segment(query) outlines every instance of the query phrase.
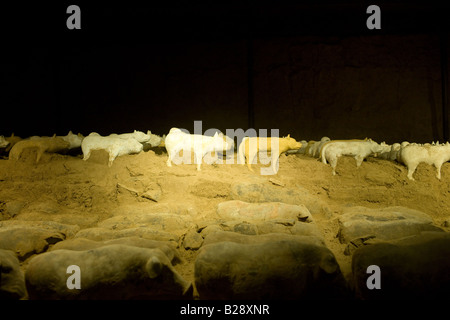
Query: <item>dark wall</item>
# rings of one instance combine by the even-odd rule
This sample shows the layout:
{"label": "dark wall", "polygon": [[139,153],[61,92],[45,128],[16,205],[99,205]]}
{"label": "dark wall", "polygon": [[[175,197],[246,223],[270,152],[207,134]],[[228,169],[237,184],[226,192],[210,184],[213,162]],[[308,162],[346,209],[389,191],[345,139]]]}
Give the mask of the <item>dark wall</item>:
{"label": "dark wall", "polygon": [[[255,5],[222,9],[184,10],[177,8],[147,8],[143,15],[138,8],[113,8],[102,10],[81,5],[84,25],[79,32],[55,28],[51,19],[40,32],[27,28],[16,30],[17,36],[8,35],[0,65],[2,72],[0,104],[4,110],[0,135],[40,135],[65,134],[70,130],[87,134],[93,131],[105,134],[139,130],[165,134],[174,126],[193,130],[194,120],[203,120],[203,129],[279,129],[281,135],[290,134],[299,140],[316,140],[326,135],[333,139],[362,138],[367,137],[390,143],[406,140],[420,142],[443,140],[444,116],[442,112],[442,32],[447,31],[429,8],[404,11],[400,25],[392,24],[399,7],[388,10],[382,7],[382,30],[370,32],[365,26],[365,6],[259,7]],[[102,19],[93,16],[122,22],[108,29]],[[420,14],[422,10],[433,23],[426,24]],[[419,21],[428,28],[414,25]],[[405,23],[405,16],[412,21]]]}

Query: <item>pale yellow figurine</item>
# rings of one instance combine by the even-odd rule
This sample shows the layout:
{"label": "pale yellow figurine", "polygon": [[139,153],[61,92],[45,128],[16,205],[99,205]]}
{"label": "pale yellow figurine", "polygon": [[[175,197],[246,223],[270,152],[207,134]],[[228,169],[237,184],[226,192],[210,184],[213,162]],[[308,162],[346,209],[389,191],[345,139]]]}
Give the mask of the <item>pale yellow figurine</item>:
{"label": "pale yellow figurine", "polygon": [[300,149],[302,145],[299,141],[298,143],[294,138],[290,138],[290,134],[286,137],[281,138],[277,137],[244,137],[239,147],[238,152],[238,159],[240,164],[245,164],[245,159],[247,159],[247,165],[249,170],[253,172],[254,171],[251,166],[252,163],[254,163],[255,158],[260,151],[270,151],[271,155],[271,162],[272,174],[274,174],[278,171],[277,167],[279,156],[284,152],[291,150]]}

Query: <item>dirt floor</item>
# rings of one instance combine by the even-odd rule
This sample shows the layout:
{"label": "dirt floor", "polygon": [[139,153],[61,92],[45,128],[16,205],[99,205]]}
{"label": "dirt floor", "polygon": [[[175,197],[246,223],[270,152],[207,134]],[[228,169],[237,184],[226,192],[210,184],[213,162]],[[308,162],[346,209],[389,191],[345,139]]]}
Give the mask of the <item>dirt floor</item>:
{"label": "dirt floor", "polygon": [[[111,168],[107,166],[108,159],[107,154],[96,150],[88,161],[83,161],[81,155],[45,154],[37,165],[33,151],[24,152],[20,161],[0,160],[0,199],[1,203],[14,202],[18,208],[14,217],[3,215],[0,202],[0,220],[12,219],[19,220],[52,221],[77,225],[81,228],[95,227],[101,221],[119,214],[145,210],[149,212],[165,212],[191,216],[193,221],[201,225],[217,219],[216,209],[219,203],[230,199],[230,190],[234,183],[245,181],[267,183],[271,179],[287,188],[303,188],[327,204],[328,211],[313,214],[313,218],[322,232],[328,247],[333,251],[345,276],[349,276],[351,258],[343,254],[345,247],[336,237],[339,228],[337,219],[345,207],[356,205],[377,208],[392,206],[403,206],[422,211],[432,217],[436,225],[450,231],[443,223],[450,218],[450,163],[443,164],[441,181],[435,178],[435,168],[421,163],[415,174],[416,181],[407,180],[405,166],[391,161],[374,158],[369,158],[357,169],[353,158],[343,157],[338,162],[336,177],[331,175],[331,167],[311,157],[293,154],[280,156],[279,172],[273,176],[263,176],[249,171],[246,166],[235,164],[202,165],[202,171],[197,172],[195,165],[175,165],[169,169],[166,165],[167,155],[164,148],[156,148],[139,154],[117,157]],[[179,247],[179,251],[185,261],[175,267],[186,280],[194,281],[194,263],[197,252]],[[133,195],[133,191],[152,194],[153,200]],[[259,172],[257,164],[255,172]]]}

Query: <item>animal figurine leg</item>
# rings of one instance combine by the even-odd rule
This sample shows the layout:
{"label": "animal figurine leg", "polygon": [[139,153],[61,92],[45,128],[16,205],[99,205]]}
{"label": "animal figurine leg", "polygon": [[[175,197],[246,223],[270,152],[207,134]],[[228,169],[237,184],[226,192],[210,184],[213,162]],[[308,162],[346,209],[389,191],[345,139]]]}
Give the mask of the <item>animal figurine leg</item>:
{"label": "animal figurine leg", "polygon": [[433,164],[435,165],[437,171],[436,174],[437,179],[441,180],[441,169],[442,163],[437,163]]}
{"label": "animal figurine leg", "polygon": [[361,165],[364,159],[364,158],[358,155],[356,157],[355,155],[356,165],[358,169]]}
{"label": "animal figurine leg", "polygon": [[273,174],[276,174],[278,172],[279,164],[279,156],[281,155],[274,153],[272,153],[271,156],[271,164],[273,172]]}
{"label": "animal figurine leg", "polygon": [[[168,167],[172,167],[172,163],[170,162],[173,162],[174,157],[178,155],[181,149],[180,147],[176,145],[175,147],[167,149],[168,157],[168,159],[166,163]],[[184,155],[184,150],[183,152],[183,157]]]}
{"label": "animal figurine leg", "polygon": [[172,157],[172,152],[168,150],[167,149],[168,153],[168,158],[166,162],[166,163],[168,167],[172,167],[171,161]]}
{"label": "animal figurine leg", "polygon": [[407,165],[408,169],[408,173],[407,175],[408,179],[415,181],[414,176],[413,178],[413,173],[414,173],[418,165],[419,164],[413,163],[415,164],[411,164]]}
{"label": "animal figurine leg", "polygon": [[44,149],[40,148],[39,147],[36,151],[37,154],[36,159],[36,163],[38,163],[41,157],[44,152]]}
{"label": "animal figurine leg", "polygon": [[90,149],[86,151],[83,151],[84,155],[83,159],[84,161],[88,160],[91,154],[91,150]]}
{"label": "animal figurine leg", "polygon": [[333,176],[336,175],[336,170],[337,162],[338,158],[334,156],[331,156],[328,160],[328,161],[330,164],[332,168],[332,174]]}
{"label": "animal figurine leg", "polygon": [[250,154],[249,152],[247,155],[247,163],[248,169],[252,172],[254,172],[254,170],[251,166],[251,165],[257,156],[257,152]]}
{"label": "animal figurine leg", "polygon": [[201,171],[201,167],[203,155],[201,154],[199,154],[195,153],[195,156],[197,164],[197,171]]}
{"label": "animal figurine leg", "polygon": [[111,167],[113,163],[114,159],[115,161],[116,156],[114,154],[110,154],[109,156],[108,167]]}

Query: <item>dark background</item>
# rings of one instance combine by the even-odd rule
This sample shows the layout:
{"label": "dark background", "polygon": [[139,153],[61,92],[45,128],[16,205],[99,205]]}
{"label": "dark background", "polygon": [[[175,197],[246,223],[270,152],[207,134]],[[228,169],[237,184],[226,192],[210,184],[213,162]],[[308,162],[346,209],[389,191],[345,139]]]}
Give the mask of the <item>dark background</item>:
{"label": "dark background", "polygon": [[[381,2],[351,1],[263,2],[259,1],[213,2],[116,3],[86,1],[43,3],[31,3],[23,2],[1,7],[1,76],[0,103],[2,114],[1,135],[65,135],[70,130],[86,135],[93,131],[104,135],[139,130],[165,135],[172,127],[186,128],[193,133],[194,120],[203,120],[203,129],[279,129],[281,135],[290,134],[298,140],[319,140],[323,135],[333,139],[370,138],[380,142],[427,142],[448,140],[447,81],[450,9],[432,2],[385,1]],[[72,3],[81,7],[81,30],[67,30],[66,25],[66,9]],[[381,7],[381,30],[368,30],[366,9],[371,3]]]}

